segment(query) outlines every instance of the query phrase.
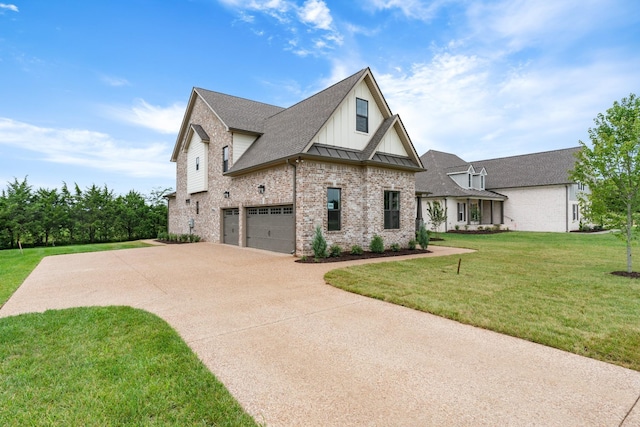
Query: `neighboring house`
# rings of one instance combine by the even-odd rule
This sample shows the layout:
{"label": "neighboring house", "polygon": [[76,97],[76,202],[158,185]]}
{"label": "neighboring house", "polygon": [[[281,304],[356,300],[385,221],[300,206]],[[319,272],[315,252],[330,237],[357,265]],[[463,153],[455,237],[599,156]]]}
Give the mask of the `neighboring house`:
{"label": "neighboring house", "polygon": [[169,199],[169,233],[195,233],[205,240],[302,255],[312,254],[311,244],[316,226],[320,226],[327,241],[348,250],[353,244],[367,248],[374,234],[382,236],[386,245],[398,243],[404,246],[414,237],[415,208],[415,173],[424,169],[399,116],[392,114],[370,70],[366,68],[334,85],[288,108],[284,108],[197,88],[193,88],[171,159],[177,167],[176,191]]}
{"label": "neighboring house", "polygon": [[416,174],[416,193],[424,221],[428,224],[427,204],[436,201],[447,207],[447,222],[437,231],[445,231],[457,227],[474,229],[480,226],[502,225],[512,230],[565,232],[579,229],[581,217],[577,195],[585,188],[569,179],[569,171],[574,168],[579,147],[566,149],[472,162],[467,162],[452,154],[430,150],[420,158],[427,171]]}

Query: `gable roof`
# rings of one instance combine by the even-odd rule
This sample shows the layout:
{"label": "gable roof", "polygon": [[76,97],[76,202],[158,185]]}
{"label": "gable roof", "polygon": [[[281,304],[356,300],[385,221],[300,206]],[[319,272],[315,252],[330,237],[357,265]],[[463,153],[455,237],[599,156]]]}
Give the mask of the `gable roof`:
{"label": "gable roof", "polygon": [[491,191],[483,190],[466,189],[459,186],[449,175],[449,173],[462,172],[468,171],[471,164],[463,160],[459,157],[453,154],[432,150],[430,150],[421,157],[422,162],[427,171],[416,173],[416,193],[424,193],[431,197],[463,197],[502,200],[507,199],[502,195]]}
{"label": "gable roof", "polygon": [[200,88],[194,88],[194,90],[203,100],[229,130],[243,130],[253,133],[260,134],[264,131],[263,127],[266,119],[285,109],[272,105],[220,93]]}
{"label": "gable roof", "polygon": [[[194,88],[171,161],[177,160],[178,147],[184,136],[184,129],[188,126],[185,122],[189,118],[195,96],[199,96],[229,130],[258,135],[258,137],[244,153],[233,164],[227,175],[238,175],[296,157],[324,157],[336,161],[365,164],[377,164],[384,166],[418,171],[423,170],[420,160],[399,117],[392,115],[368,67],[345,79],[286,109],[199,88]],[[365,81],[385,119],[379,129],[373,133],[370,141],[363,151],[357,151],[332,147],[334,151],[319,150],[312,141],[357,84]],[[380,156],[374,152],[382,138],[392,125],[398,132],[409,156]],[[349,155],[345,155],[349,151],[353,152]],[[341,155],[334,155],[339,151]]]}
{"label": "gable roof", "polygon": [[487,188],[495,189],[568,184],[575,182],[569,178],[569,173],[575,166],[577,160],[576,155],[582,147],[569,148],[537,153],[478,161],[472,164],[486,169],[487,173],[485,184]]}
{"label": "gable roof", "polygon": [[[574,168],[576,160],[576,153],[580,152],[580,147],[564,149],[471,162],[466,162],[459,157],[453,154],[430,150],[420,158],[428,171],[416,174],[416,192],[428,193],[433,197],[443,197],[447,196],[458,197],[485,197],[480,193],[490,193],[496,196],[501,189],[553,185],[560,185],[574,183],[569,177],[569,171]],[[469,190],[460,187],[447,174],[465,172],[471,169],[486,172],[485,185],[487,191]]]}

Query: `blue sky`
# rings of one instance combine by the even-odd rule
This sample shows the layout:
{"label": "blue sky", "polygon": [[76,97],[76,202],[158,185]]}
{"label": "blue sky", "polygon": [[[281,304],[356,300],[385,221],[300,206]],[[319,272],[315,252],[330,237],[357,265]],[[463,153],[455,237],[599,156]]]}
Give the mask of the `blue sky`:
{"label": "blue sky", "polygon": [[169,160],[191,88],[195,86],[286,107],[366,67],[370,67],[392,111],[400,115],[419,154],[435,149],[454,153],[469,161],[577,146],[579,140],[588,140],[587,131],[596,115],[630,93],[640,94],[640,3],[632,0],[476,1],[363,0],[356,2],[321,0],[119,0],[103,1],[5,0],[0,5],[0,189],[15,178],[27,178],[33,187],[59,188],[63,181],[84,188],[95,183],[123,194],[132,188],[145,194],[155,187],[175,187],[175,166]]}

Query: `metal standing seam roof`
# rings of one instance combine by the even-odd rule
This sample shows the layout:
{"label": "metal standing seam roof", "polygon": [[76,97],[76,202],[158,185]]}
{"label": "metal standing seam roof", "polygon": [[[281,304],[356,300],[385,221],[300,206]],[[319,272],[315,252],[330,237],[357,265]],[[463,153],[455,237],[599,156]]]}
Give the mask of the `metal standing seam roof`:
{"label": "metal standing seam roof", "polygon": [[257,138],[240,158],[235,161],[228,173],[232,175],[256,167],[303,154],[315,155],[338,160],[380,163],[396,167],[423,170],[419,164],[408,157],[404,160],[392,159],[393,156],[373,156],[373,152],[389,127],[399,119],[395,114],[384,121],[363,151],[349,151],[336,146],[329,152],[327,147],[317,146],[310,146],[311,141],[333,114],[356,85],[368,74],[373,79],[369,69],[365,68],[345,79],[288,108],[279,107],[200,88],[193,89],[200,96],[229,129],[244,132],[257,134]]}

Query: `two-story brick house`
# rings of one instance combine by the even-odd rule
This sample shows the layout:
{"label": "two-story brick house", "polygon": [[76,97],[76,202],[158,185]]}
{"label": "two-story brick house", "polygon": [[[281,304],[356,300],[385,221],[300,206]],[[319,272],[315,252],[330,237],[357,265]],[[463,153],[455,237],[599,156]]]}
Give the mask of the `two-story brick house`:
{"label": "two-story brick house", "polygon": [[415,212],[415,173],[423,170],[421,161],[399,117],[392,114],[369,68],[367,68],[288,108],[284,108],[197,88],[192,91],[171,159],[176,165],[177,176],[176,191],[169,199],[169,233],[193,233],[209,241],[303,255],[311,254],[311,243],[316,226],[320,226],[327,241],[347,249],[356,244],[366,248],[374,234],[382,236],[387,246],[396,242],[404,247],[414,236]]}

